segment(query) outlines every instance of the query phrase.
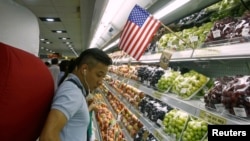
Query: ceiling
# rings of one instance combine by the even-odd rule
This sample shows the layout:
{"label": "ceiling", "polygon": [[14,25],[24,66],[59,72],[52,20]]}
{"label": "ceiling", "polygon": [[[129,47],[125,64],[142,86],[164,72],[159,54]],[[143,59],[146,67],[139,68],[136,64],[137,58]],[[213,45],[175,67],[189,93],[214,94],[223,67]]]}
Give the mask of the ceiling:
{"label": "ceiling", "polygon": [[[76,53],[78,54],[90,45],[90,40],[93,35],[94,30],[98,24],[101,16],[106,5],[107,0],[63,0],[13,0],[16,2],[31,10],[37,17],[38,19],[40,30],[40,38],[44,38],[52,44],[47,44],[43,41],[40,41],[39,55],[45,55],[54,52],[62,54],[64,56],[74,57],[76,56],[72,49],[71,50],[65,42],[67,41],[72,43],[71,44]],[[41,17],[60,18],[61,22],[44,22],[39,19]],[[65,30],[67,33],[53,33],[52,30]],[[71,38],[67,40],[58,39],[62,37]]]}
{"label": "ceiling", "polygon": [[[74,57],[80,54],[84,49],[88,48],[96,30],[102,16],[109,0],[12,0],[29,9],[37,16],[39,24],[40,30],[40,38],[44,38],[52,44],[47,44],[43,41],[40,41],[39,54],[41,56],[45,56],[54,52],[59,53],[63,56]],[[173,12],[172,17],[171,15],[161,20],[164,24],[168,24],[191,13],[196,11],[219,0],[192,0],[186,7],[188,8],[182,8],[177,12]],[[151,14],[158,10],[172,0],[148,0],[155,4],[147,9]],[[41,17],[60,18],[61,22],[44,22],[39,19]],[[111,39],[104,44],[108,44],[120,37],[118,33],[116,36]],[[53,33],[52,30],[65,30],[67,33]],[[72,49],[65,43],[66,41],[71,42]],[[71,39],[65,40],[58,39],[62,37],[66,37]],[[142,2],[144,0],[136,0]],[[125,1],[128,3],[130,1]]]}

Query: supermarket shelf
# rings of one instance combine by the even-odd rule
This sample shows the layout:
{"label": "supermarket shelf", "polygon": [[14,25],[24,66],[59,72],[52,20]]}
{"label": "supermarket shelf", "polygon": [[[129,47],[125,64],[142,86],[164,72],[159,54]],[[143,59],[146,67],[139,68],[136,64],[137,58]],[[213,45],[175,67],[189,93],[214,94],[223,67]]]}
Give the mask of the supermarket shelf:
{"label": "supermarket shelf", "polygon": [[125,105],[126,105],[129,110],[137,117],[148,130],[151,133],[160,141],[170,140],[169,139],[169,137],[164,133],[163,133],[162,129],[156,126],[156,124],[155,124],[148,119],[143,115],[136,109],[125,99],[121,96],[119,95],[121,94],[117,94],[117,91],[112,88],[112,87],[107,84],[105,84],[107,88],[111,91],[111,93],[115,95],[120,101],[121,102]]}
{"label": "supermarket shelf", "polygon": [[192,115],[203,119],[212,124],[250,124],[250,122],[249,121],[237,118],[230,117],[230,116],[222,113],[212,112],[214,111],[209,111],[206,109],[205,108],[204,103],[203,103],[199,100],[191,100],[185,101],[178,98],[177,97],[175,94],[167,93],[168,94],[161,93],[157,91],[147,87],[143,85],[138,85],[138,82],[134,81],[135,80],[132,80],[128,81],[128,84],[134,86],[139,86],[138,89],[139,89],[145,93],[170,105],[177,108],[187,112]]}
{"label": "supermarket shelf", "polygon": [[[203,60],[214,60],[229,59],[246,58],[250,58],[250,50],[249,45],[250,47],[250,42],[244,42],[246,43],[232,44],[226,44],[219,46],[215,47],[211,47],[199,48],[194,50],[190,50],[178,51],[172,53],[172,56],[170,62],[188,61]],[[155,62],[159,62],[161,55],[161,53],[157,53],[155,54],[151,54],[142,56],[139,62]],[[127,58],[123,58],[121,59],[116,61],[120,63],[137,62],[135,59]]]}
{"label": "supermarket shelf", "polygon": [[[132,140],[131,136],[130,135],[126,129],[123,124],[118,121],[117,121],[119,125],[120,126],[123,133],[125,137],[125,139],[129,141]],[[112,107],[106,98],[107,97],[103,95],[104,100],[107,105],[108,105],[109,109],[112,113],[114,116],[115,117],[117,117],[117,115],[114,111]],[[102,91],[101,93],[103,94]]]}
{"label": "supermarket shelf", "polygon": [[[146,94],[164,102],[172,106],[173,107],[180,109],[196,117],[202,118],[211,124],[250,124],[250,122],[249,120],[233,116],[229,114],[225,113],[220,113],[215,111],[209,110],[206,109],[204,104],[202,101],[198,100],[182,100],[178,98],[175,94],[169,93],[165,94],[153,89],[146,86],[137,81],[129,79],[130,80],[126,83],[137,88],[138,89],[139,89]],[[123,77],[116,77],[121,80],[125,78]],[[114,76],[116,74],[110,74]]]}

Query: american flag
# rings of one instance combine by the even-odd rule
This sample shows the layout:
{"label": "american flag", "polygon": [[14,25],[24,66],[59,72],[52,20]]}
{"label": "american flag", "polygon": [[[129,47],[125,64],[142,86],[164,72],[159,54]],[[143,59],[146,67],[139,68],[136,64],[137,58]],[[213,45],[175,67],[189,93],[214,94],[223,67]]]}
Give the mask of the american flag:
{"label": "american flag", "polygon": [[137,5],[135,5],[131,12],[125,25],[122,32],[118,46],[121,49],[134,58],[138,61],[145,51],[148,46],[152,40],[154,35],[157,31],[161,24],[161,22],[157,19],[156,19],[149,13],[144,9],[141,7]]}

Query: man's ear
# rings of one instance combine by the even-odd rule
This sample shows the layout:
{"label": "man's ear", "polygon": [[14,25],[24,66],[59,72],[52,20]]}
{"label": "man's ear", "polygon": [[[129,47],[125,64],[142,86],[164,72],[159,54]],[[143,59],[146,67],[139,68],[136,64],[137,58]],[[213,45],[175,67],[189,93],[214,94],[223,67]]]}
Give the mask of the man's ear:
{"label": "man's ear", "polygon": [[88,69],[88,65],[87,64],[83,64],[81,67],[81,71],[87,70]]}

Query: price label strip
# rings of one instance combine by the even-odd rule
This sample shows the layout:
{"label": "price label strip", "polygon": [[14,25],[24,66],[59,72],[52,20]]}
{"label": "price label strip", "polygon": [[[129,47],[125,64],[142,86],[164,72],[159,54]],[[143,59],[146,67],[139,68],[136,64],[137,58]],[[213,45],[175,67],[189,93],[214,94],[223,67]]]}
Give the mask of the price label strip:
{"label": "price label strip", "polygon": [[164,141],[164,137],[159,131],[155,130],[154,132],[154,136],[160,141]]}
{"label": "price label strip", "polygon": [[138,89],[140,86],[140,82],[136,82],[133,84],[133,88],[134,87]]}
{"label": "price label strip", "polygon": [[153,94],[154,97],[160,100],[162,98],[163,94],[157,91],[156,90]]}
{"label": "price label strip", "polygon": [[222,125],[227,123],[227,120],[224,118],[213,114],[203,110],[200,110],[199,117],[204,120],[210,123],[214,124],[218,124]]}

